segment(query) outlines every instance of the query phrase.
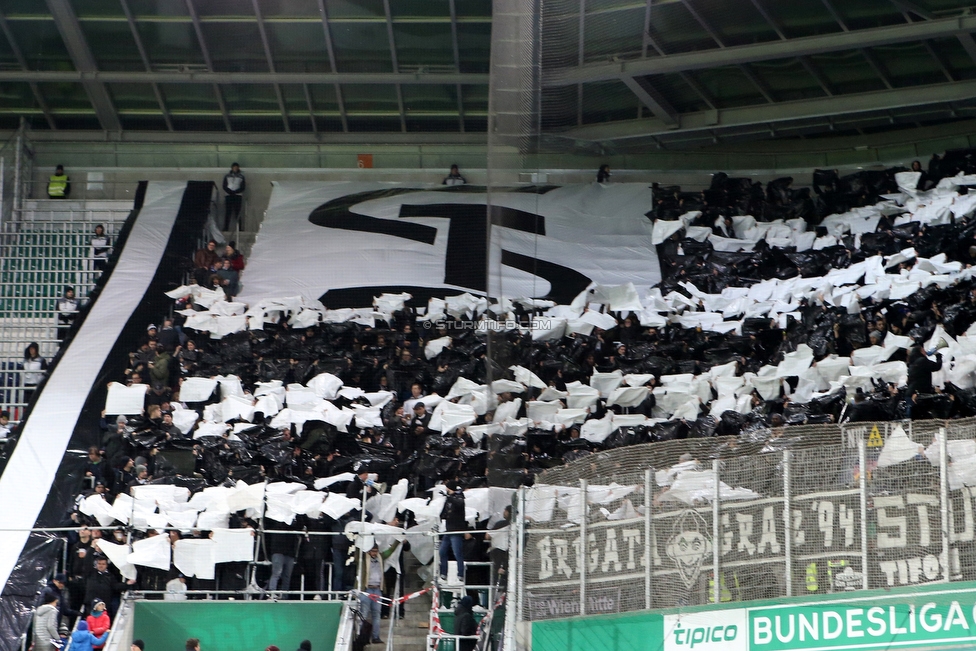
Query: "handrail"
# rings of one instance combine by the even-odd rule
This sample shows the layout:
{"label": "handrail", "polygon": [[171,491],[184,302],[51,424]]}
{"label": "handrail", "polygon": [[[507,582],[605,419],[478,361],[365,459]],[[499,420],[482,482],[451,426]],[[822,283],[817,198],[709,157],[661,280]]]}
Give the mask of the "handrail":
{"label": "handrail", "polygon": [[122,603],[116,614],[117,616],[115,621],[111,622],[111,627],[108,638],[103,646],[103,651],[114,651],[115,647],[115,643],[118,635],[122,635],[125,628],[125,624],[127,617],[131,616],[132,599],[130,597],[130,593],[126,593],[123,598]]}

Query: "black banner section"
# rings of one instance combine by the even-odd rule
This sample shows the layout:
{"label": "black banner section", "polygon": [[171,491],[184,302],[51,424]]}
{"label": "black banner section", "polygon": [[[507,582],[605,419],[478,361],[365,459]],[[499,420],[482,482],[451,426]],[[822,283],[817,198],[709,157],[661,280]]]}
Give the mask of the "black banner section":
{"label": "black banner section", "polygon": [[[214,186],[213,182],[188,182],[170,238],[158,264],[157,270],[138,307],[128,318],[125,327],[107,356],[76,425],[67,451],[58,470],[54,484],[35,526],[40,527],[66,526],[75,495],[80,491],[87,447],[101,444],[99,423],[101,410],[106,398],[108,382],[119,379],[130,351],[136,349],[147,325],[168,312],[171,302],[164,293],[182,284],[184,271],[197,246],[197,241],[209,215],[211,197]],[[62,549],[60,539],[48,535],[32,534],[0,597],[0,651],[16,651],[19,647],[19,638],[30,624],[35,599],[44,585]],[[138,215],[138,209],[130,215],[117,239],[116,256],[123,249]],[[98,288],[104,287],[109,279],[114,260],[99,281]],[[145,187],[141,184],[138,199],[145,195]]]}

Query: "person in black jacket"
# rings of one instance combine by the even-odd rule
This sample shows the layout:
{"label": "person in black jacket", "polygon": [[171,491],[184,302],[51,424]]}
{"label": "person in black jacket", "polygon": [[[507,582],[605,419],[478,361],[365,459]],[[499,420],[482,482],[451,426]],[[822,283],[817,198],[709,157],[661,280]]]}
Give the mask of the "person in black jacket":
{"label": "person in black jacket", "polygon": [[921,346],[917,346],[910,351],[907,379],[907,389],[905,394],[906,406],[906,417],[910,418],[913,405],[917,402],[919,394],[929,394],[934,392],[932,381],[932,373],[942,369],[942,354],[936,353],[936,361],[929,360],[925,354]]}
{"label": "person in black jacket", "polygon": [[936,361],[929,360],[919,346],[913,350],[913,359],[909,365],[907,377],[908,394],[912,397],[919,394],[933,393],[932,374],[942,368],[942,357],[941,353],[936,353]]}
{"label": "person in black jacket", "polygon": [[[266,552],[270,557],[272,564],[272,573],[268,585],[268,592],[278,591],[279,584],[283,590],[290,590],[292,574],[298,554],[298,549],[301,541],[299,534],[281,533],[265,533]],[[266,529],[281,531],[294,529],[294,525],[289,525],[282,522],[266,518],[265,525]],[[287,599],[287,595],[281,597]]]}
{"label": "person in black jacket", "polygon": [[[461,636],[475,636],[477,628],[474,618],[472,608],[474,603],[471,596],[465,595],[459,602],[454,613],[454,634]],[[473,639],[460,639],[458,645],[459,651],[471,651],[476,647],[477,640]]]}
{"label": "person in black jacket", "polygon": [[464,533],[467,529],[467,523],[465,517],[465,500],[461,486],[456,481],[447,485],[447,498],[441,512],[440,517],[444,522],[445,526],[439,549],[440,563],[439,571],[441,580],[446,580],[448,563],[448,551],[451,550],[458,565],[458,576],[462,581],[464,577]]}
{"label": "person in black jacket", "polygon": [[69,594],[65,587],[68,578],[62,573],[57,573],[50,581],[48,585],[44,589],[37,605],[42,605],[51,602],[52,599],[56,599],[58,610],[57,621],[59,625],[63,618],[70,618],[67,620],[72,627],[74,618],[81,614],[79,611],[72,608]]}
{"label": "person in black jacket", "polygon": [[96,558],[94,569],[87,579],[85,595],[85,603],[94,603],[97,599],[109,605],[110,617],[113,617],[119,603],[119,598],[126,586],[109,570],[107,557],[101,556]]}

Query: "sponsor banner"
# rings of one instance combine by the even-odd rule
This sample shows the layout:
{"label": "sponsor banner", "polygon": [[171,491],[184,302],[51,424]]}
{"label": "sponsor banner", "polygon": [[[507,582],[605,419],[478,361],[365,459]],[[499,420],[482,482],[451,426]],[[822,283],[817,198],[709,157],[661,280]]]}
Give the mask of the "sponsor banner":
{"label": "sponsor banner", "polygon": [[747,614],[745,609],[664,615],[664,651],[747,651],[748,646],[747,623]]}
{"label": "sponsor banner", "polygon": [[833,604],[800,604],[789,606],[749,609],[749,651],[811,651],[849,649],[866,650],[919,646],[962,645],[976,642],[976,591],[936,593],[924,595],[869,599]]}
{"label": "sponsor banner", "polygon": [[[893,649],[933,648],[971,648],[976,642],[976,583],[967,582],[951,586],[905,589],[895,593],[874,592],[855,598],[842,594],[816,601],[809,599],[789,599],[784,605],[772,601],[756,602],[754,607],[700,609],[692,612],[630,613],[625,615],[554,619],[532,623],[533,651],[628,651],[663,646],[663,651],[886,651]],[[659,632],[659,637],[645,637]]]}

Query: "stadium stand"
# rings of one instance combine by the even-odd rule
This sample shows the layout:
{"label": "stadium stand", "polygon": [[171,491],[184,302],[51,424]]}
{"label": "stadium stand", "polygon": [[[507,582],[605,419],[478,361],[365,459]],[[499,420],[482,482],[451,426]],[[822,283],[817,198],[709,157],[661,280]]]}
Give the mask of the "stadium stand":
{"label": "stadium stand", "polygon": [[976,557],[973,553],[976,475],[976,6],[967,0],[612,1],[134,0],[107,2],[0,0],[0,516],[0,651],[155,651],[163,648],[433,651],[780,651],[962,649],[976,644]]}

